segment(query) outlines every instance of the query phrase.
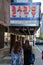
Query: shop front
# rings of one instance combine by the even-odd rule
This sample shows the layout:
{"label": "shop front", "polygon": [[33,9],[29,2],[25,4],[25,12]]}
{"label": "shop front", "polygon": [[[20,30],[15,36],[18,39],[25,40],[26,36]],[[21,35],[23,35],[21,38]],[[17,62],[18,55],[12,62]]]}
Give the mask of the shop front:
{"label": "shop front", "polygon": [[[37,2],[37,3],[31,3],[30,1],[29,3],[14,3],[13,1],[10,5],[10,22],[9,22],[10,32],[13,32],[14,34],[18,34],[19,35],[20,34],[20,35],[29,35],[32,36],[34,38],[34,35],[36,31],[38,30],[38,28],[40,27],[40,12],[42,11],[40,9],[42,9],[40,8],[41,7],[41,3],[40,2]],[[34,39],[33,39],[33,42],[34,42]],[[32,35],[33,35],[33,36]]]}

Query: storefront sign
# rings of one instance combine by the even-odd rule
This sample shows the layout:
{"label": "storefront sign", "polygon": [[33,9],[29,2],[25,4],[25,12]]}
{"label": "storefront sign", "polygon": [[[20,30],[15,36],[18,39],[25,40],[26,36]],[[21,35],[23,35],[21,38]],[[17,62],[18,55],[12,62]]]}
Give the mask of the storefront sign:
{"label": "storefront sign", "polygon": [[[39,24],[40,16],[40,5],[42,4],[38,3],[11,3],[10,8],[10,20],[14,20],[14,24],[15,22],[15,20],[28,20],[27,22],[28,25],[29,23],[28,21],[33,21],[32,20],[38,21],[38,25]],[[23,23],[22,21],[21,25]],[[19,21],[18,22],[19,24]],[[24,22],[25,24],[25,21]],[[10,23],[11,23],[11,22],[10,21]],[[35,22],[34,21],[34,23],[35,23]]]}
{"label": "storefront sign", "polygon": [[10,23],[11,26],[39,26],[39,21],[33,21],[35,20],[30,21],[26,20],[21,20],[15,21],[17,20],[13,21],[15,20],[11,20]]}

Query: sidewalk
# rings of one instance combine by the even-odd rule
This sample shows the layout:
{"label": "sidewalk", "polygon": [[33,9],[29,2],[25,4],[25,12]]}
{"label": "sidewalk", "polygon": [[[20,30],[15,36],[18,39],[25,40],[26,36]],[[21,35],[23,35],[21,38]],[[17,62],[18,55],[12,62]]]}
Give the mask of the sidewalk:
{"label": "sidewalk", "polygon": [[0,65],[11,65],[11,56],[9,54],[9,48],[3,48],[1,49],[0,50]]}
{"label": "sidewalk", "polygon": [[[38,48],[36,47],[38,46],[33,46],[33,51],[35,54],[35,61],[34,65],[43,65],[43,60],[41,58],[41,54]],[[5,55],[2,60],[0,58],[1,62],[0,60],[0,65],[11,65],[11,55],[10,57],[8,52],[5,53],[6,57]],[[9,50],[7,49],[6,49],[7,51]],[[3,54],[2,53],[2,55],[3,55]],[[6,54],[7,54],[7,55],[6,56]]]}
{"label": "sidewalk", "polygon": [[35,61],[34,65],[43,65],[42,55],[38,47],[36,46],[35,46],[32,48],[36,51],[34,51],[35,55]]}
{"label": "sidewalk", "polygon": [[0,59],[6,55],[8,52],[9,54],[9,48],[3,48],[1,49],[0,50]]}

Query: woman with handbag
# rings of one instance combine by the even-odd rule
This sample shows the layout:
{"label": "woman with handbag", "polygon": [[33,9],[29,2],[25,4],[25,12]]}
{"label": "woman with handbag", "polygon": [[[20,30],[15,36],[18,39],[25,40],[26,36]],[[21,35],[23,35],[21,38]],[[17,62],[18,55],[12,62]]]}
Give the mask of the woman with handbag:
{"label": "woman with handbag", "polygon": [[29,40],[26,40],[25,42],[24,53],[24,65],[30,65],[30,57],[32,50],[32,48],[29,44]]}

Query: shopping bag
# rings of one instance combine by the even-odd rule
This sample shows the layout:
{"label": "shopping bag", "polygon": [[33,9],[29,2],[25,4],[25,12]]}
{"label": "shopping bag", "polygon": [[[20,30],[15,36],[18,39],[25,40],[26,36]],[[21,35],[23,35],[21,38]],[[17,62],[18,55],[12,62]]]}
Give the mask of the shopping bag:
{"label": "shopping bag", "polygon": [[35,61],[35,54],[33,53],[30,54],[30,59],[29,60],[30,64],[33,64]]}

